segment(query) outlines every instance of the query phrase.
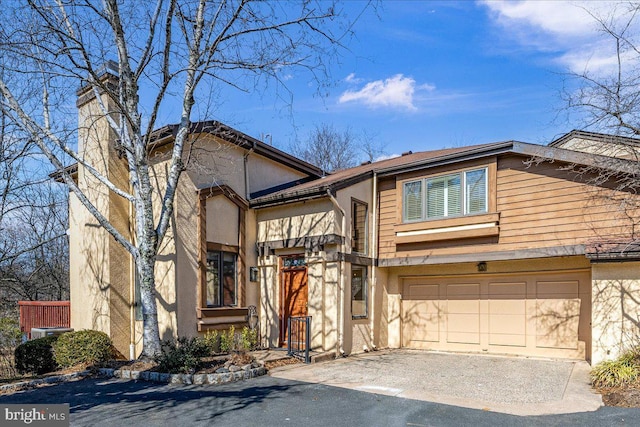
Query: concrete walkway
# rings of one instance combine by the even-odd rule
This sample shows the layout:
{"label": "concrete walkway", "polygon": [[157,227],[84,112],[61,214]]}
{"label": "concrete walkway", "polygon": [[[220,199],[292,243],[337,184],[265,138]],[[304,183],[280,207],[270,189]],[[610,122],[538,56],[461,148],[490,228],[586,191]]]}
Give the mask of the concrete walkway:
{"label": "concrete walkway", "polygon": [[589,384],[589,365],[584,361],[574,361],[441,353],[412,350],[384,350],[316,364],[287,366],[273,370],[271,376],[279,378],[334,386],[380,394],[516,415],[537,415],[585,412],[597,410],[602,404],[601,396],[593,391]]}

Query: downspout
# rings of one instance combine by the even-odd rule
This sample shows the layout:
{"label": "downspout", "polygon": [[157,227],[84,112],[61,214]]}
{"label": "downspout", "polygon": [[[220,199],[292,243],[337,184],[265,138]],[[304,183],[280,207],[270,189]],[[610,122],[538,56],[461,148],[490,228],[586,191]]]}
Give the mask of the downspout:
{"label": "downspout", "polygon": [[374,171],[373,176],[372,205],[373,203],[372,234],[372,239],[370,243],[372,263],[371,286],[370,311],[370,338],[371,346],[373,350],[377,349],[375,342],[375,315],[374,317],[375,300],[377,261],[377,208],[378,204],[377,189],[377,173]]}
{"label": "downspout", "polygon": [[340,212],[342,216],[341,229],[342,238],[340,248],[340,284],[338,306],[337,314],[336,315],[338,330],[337,355],[344,356],[344,330],[343,317],[344,307],[345,285],[345,262],[344,258],[346,250],[346,214],[344,210],[340,205],[329,189],[327,189],[327,194],[333,204]]}

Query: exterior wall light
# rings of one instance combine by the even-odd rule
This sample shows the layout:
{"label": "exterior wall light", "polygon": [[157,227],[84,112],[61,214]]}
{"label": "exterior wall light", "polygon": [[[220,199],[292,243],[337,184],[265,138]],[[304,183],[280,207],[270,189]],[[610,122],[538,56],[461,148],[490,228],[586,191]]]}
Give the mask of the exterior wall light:
{"label": "exterior wall light", "polygon": [[249,281],[252,282],[258,282],[259,280],[259,272],[258,267],[250,267],[249,270]]}

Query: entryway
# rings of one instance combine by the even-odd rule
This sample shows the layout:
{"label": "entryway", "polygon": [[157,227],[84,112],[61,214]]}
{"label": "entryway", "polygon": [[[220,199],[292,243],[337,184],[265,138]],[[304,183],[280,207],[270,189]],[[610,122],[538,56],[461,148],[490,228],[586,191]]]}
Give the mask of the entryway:
{"label": "entryway", "polygon": [[288,322],[290,317],[308,316],[308,283],[307,268],[304,262],[304,255],[295,256],[281,257],[280,262],[281,274],[280,281],[281,285],[280,304],[280,327],[279,342],[280,346],[286,346],[288,335]]}

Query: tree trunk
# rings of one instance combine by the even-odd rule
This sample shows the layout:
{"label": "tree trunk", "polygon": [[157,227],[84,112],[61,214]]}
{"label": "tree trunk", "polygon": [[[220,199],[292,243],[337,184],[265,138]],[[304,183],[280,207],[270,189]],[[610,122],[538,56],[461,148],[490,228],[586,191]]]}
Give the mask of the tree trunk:
{"label": "tree trunk", "polygon": [[152,358],[159,353],[161,348],[157,312],[155,281],[155,264],[156,256],[150,251],[142,250],[140,255],[136,263],[137,272],[140,282],[140,290],[143,320],[143,350],[140,358]]}
{"label": "tree trunk", "polygon": [[153,190],[150,178],[149,166],[146,162],[146,148],[143,143],[137,145],[137,157],[139,161],[136,167],[137,173],[133,175],[133,185],[135,197],[137,253],[136,266],[138,277],[140,281],[140,291],[143,320],[143,350],[140,358],[151,358],[159,354],[161,349],[157,311],[155,277],[155,265],[158,249],[158,236],[154,227],[153,202],[152,196]]}

